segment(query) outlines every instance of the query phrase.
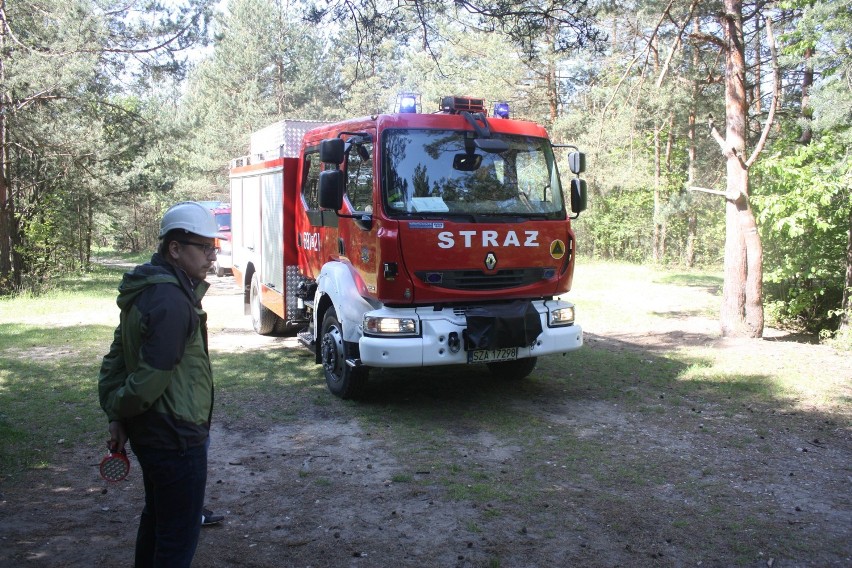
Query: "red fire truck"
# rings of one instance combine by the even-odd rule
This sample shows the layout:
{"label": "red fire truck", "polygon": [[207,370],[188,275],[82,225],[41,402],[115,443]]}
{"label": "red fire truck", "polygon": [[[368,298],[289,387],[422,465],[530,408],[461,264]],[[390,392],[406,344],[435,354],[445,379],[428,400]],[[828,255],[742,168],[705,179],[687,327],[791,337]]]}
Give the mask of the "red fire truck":
{"label": "red fire truck", "polygon": [[422,113],[418,96],[401,96],[395,112],[333,123],[282,120],[252,135],[250,155],[233,160],[230,169],[234,277],[243,286],[245,308],[259,334],[292,333],[314,352],[332,394],[349,399],[361,393],[371,367],[393,368],[485,363],[496,376],[522,378],[533,372],[538,356],[575,350],[582,346],[582,329],[574,320],[574,305],[559,298],[571,288],[574,264],[574,236],[570,221],[585,208],[584,155],[571,145],[567,162],[574,175],[565,188],[560,181],[552,144],[543,126],[510,118],[508,104],[495,104],[490,117],[484,100],[465,97],[443,97],[436,113]]}

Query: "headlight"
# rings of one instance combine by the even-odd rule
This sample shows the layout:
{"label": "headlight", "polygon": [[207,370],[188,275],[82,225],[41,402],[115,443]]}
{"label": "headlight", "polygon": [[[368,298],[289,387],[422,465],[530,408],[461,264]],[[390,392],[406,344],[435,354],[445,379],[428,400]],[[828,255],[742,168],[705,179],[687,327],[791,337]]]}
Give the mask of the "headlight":
{"label": "headlight", "polygon": [[566,326],[573,325],[575,317],[575,313],[574,306],[570,306],[548,311],[549,315],[548,326],[553,327]]}
{"label": "headlight", "polygon": [[417,319],[413,318],[380,317],[366,315],[364,319],[364,333],[374,335],[397,336],[418,336],[418,331]]}

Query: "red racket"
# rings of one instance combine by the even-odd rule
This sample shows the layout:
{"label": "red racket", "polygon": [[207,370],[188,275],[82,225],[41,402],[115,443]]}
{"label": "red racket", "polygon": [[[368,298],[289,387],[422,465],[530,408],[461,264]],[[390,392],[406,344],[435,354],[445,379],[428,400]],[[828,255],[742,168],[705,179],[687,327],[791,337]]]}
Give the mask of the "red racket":
{"label": "red racket", "polygon": [[130,469],[130,462],[124,449],[119,452],[110,452],[104,457],[99,466],[100,474],[105,481],[116,482],[124,480],[128,474]]}

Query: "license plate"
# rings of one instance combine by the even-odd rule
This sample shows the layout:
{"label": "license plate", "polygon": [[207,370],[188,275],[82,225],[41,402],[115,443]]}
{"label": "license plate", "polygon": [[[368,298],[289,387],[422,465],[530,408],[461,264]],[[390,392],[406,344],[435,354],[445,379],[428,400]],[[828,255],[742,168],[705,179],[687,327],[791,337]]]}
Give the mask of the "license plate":
{"label": "license plate", "polygon": [[476,350],[468,352],[468,363],[484,363],[504,361],[516,360],[518,356],[518,349],[516,346],[511,348],[505,348],[490,350]]}

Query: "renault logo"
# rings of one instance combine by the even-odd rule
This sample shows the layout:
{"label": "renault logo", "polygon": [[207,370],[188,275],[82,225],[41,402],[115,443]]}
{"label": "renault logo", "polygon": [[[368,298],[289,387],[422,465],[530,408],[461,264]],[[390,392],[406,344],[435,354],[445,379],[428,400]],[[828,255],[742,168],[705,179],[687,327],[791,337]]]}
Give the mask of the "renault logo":
{"label": "renault logo", "polygon": [[485,258],[485,265],[488,270],[493,270],[497,264],[497,260],[496,256],[493,252],[489,252]]}

